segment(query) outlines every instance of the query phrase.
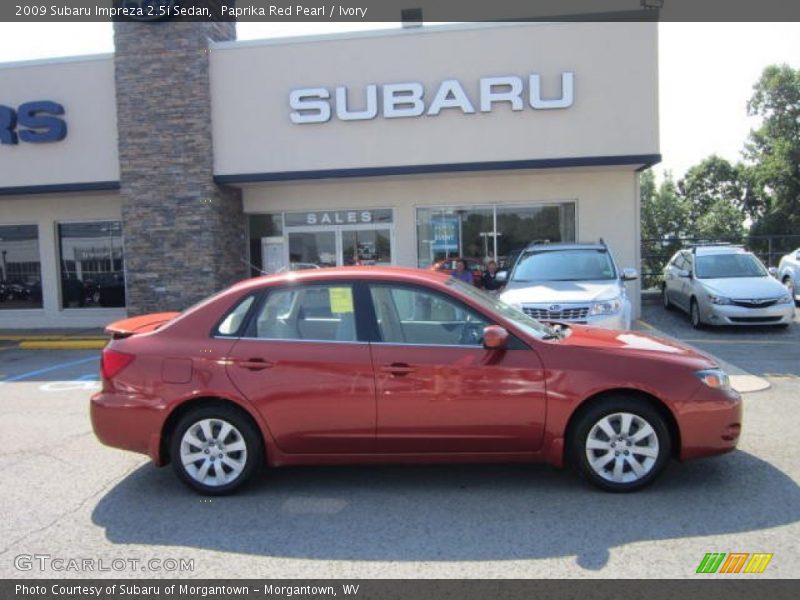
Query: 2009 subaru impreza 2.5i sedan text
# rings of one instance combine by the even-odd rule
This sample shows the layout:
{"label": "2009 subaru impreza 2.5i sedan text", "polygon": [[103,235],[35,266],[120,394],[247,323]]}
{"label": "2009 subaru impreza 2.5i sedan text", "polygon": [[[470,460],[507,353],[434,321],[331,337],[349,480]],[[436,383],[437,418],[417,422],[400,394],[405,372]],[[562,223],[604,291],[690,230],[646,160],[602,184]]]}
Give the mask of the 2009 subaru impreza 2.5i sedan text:
{"label": "2009 subaru impreza 2.5i sedan text", "polygon": [[157,465],[172,464],[180,480],[203,494],[224,494],[237,488],[264,466],[325,464],[543,461],[558,466],[571,464],[591,483],[613,492],[635,491],[654,481],[671,458],[688,459],[733,451],[740,435],[742,401],[714,360],[678,343],[638,333],[573,325],[551,328],[467,284],[435,272],[399,268],[355,267],[322,269],[258,278],[240,283],[181,313],[161,313],[122,320],[107,327],[113,338],[102,353],[102,390],[91,398],[91,418],[96,436],[107,445],[148,454]]}

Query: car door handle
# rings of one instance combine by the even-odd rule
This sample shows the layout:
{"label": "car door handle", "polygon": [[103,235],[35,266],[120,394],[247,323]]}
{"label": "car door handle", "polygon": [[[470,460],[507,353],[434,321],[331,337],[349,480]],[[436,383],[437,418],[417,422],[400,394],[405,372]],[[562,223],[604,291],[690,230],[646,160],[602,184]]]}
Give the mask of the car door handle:
{"label": "car door handle", "polygon": [[393,364],[381,366],[380,370],[385,373],[389,373],[393,375],[402,376],[414,372],[416,369],[406,363],[391,363]]}
{"label": "car door handle", "polygon": [[265,360],[260,358],[251,358],[246,360],[238,360],[234,363],[239,367],[254,371],[262,370],[274,367],[274,363]]}

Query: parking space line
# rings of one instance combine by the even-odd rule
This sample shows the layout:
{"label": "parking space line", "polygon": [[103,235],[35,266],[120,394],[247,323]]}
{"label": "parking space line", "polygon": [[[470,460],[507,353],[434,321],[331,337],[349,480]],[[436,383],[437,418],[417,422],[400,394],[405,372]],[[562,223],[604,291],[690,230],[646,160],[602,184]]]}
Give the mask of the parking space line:
{"label": "parking space line", "polygon": [[657,331],[657,329],[653,326],[645,321],[638,318],[637,322],[639,323],[647,329],[653,331]]}
{"label": "parking space line", "polygon": [[79,360],[62,363],[13,376],[7,379],[0,381],[0,385],[5,383],[17,381],[56,370],[93,361],[100,360],[100,355]]}
{"label": "parking space line", "polygon": [[703,343],[740,344],[757,344],[761,345],[765,344],[774,345],[796,345],[797,342],[781,340],[749,340],[719,339],[683,339],[681,340],[689,343]]}

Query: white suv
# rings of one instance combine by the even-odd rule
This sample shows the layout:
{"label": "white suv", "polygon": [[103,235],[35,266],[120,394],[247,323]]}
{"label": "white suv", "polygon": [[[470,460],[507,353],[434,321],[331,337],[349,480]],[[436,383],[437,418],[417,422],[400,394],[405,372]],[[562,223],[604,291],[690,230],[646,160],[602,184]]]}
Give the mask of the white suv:
{"label": "white suv", "polygon": [[631,305],[624,282],[638,278],[636,269],[619,270],[610,251],[603,242],[590,244],[564,243],[530,244],[521,254],[510,273],[504,271],[498,272],[498,281],[508,281],[500,296],[501,300],[519,309],[538,320],[576,323],[621,330],[631,329]]}

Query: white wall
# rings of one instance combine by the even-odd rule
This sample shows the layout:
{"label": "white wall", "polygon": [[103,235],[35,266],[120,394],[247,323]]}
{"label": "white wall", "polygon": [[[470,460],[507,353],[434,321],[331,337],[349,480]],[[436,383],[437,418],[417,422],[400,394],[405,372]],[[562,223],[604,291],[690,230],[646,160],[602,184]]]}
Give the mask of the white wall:
{"label": "white wall", "polygon": [[62,309],[60,301],[60,274],[58,256],[57,223],[62,222],[76,222],[121,220],[121,202],[118,194],[57,194],[18,196],[0,198],[0,224],[6,225],[25,224],[38,224],[43,300],[43,309],[0,310],[0,329],[59,327],[79,328],[84,327],[100,327],[125,316],[125,308],[80,308]]}
{"label": "white wall", "polygon": [[[49,99],[64,106],[65,114],[61,117],[67,123],[67,135],[63,141],[38,144],[20,142],[15,145],[0,144],[0,187],[33,186],[119,180],[113,59],[111,56],[86,58],[36,61],[0,64],[0,104],[16,109],[22,103]],[[0,210],[4,211],[3,201],[0,197]]]}
{"label": "white wall", "polygon": [[[472,26],[451,30],[410,30],[365,37],[341,37],[317,40],[223,43],[211,49],[212,109],[216,175],[405,165],[619,155],[657,154],[658,150],[657,79],[657,31],[655,23],[591,23]],[[290,122],[289,92],[296,88],[324,87],[333,94],[337,85],[346,86],[363,100],[365,85],[402,82],[423,82],[428,104],[442,79],[459,79],[478,113],[463,115],[459,109],[444,109],[439,116],[345,121],[301,125]],[[495,106],[492,113],[479,113],[478,92],[480,77],[514,75],[527,79],[532,72],[542,75],[546,93],[558,95],[561,72],[575,72],[575,104],[569,108],[533,111],[527,104],[521,112],[512,111],[507,103]]]}

